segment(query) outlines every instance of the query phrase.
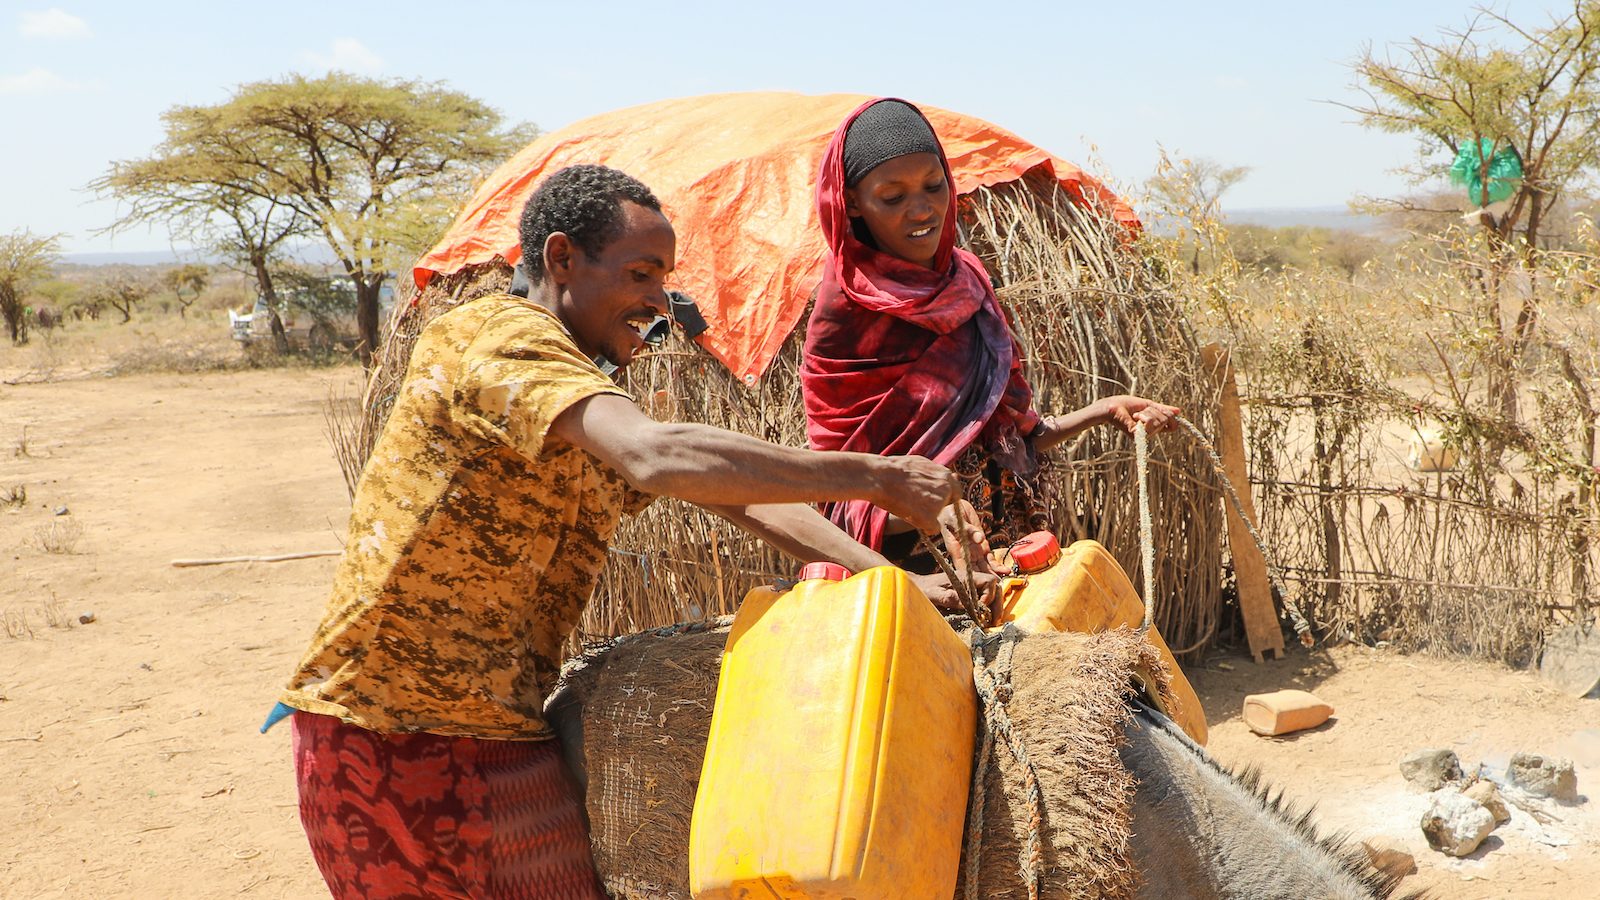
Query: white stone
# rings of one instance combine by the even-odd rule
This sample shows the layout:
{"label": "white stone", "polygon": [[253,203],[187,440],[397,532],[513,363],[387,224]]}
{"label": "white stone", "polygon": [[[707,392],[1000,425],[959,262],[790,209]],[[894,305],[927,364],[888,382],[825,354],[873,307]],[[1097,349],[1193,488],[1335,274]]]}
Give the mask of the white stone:
{"label": "white stone", "polygon": [[1458,793],[1444,792],[1436,795],[1432,804],[1421,820],[1421,828],[1431,847],[1450,856],[1461,857],[1472,853],[1495,828],[1495,817],[1481,804]]}
{"label": "white stone", "polygon": [[1554,798],[1561,802],[1572,803],[1578,799],[1575,769],[1571,760],[1545,757],[1539,755],[1519,752],[1511,757],[1508,773],[1513,784],[1534,796]]}

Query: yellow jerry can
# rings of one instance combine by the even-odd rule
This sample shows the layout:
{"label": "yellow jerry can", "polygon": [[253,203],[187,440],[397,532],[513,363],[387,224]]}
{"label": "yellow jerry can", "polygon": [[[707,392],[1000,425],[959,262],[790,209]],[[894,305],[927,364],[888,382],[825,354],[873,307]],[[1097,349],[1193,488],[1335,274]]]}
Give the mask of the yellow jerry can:
{"label": "yellow jerry can", "polygon": [[[1052,534],[1037,531],[1010,548],[1010,556],[1027,578],[1007,580],[996,625],[1012,622],[1021,630],[1034,632],[1057,631],[1096,633],[1126,625],[1137,629],[1143,622],[1144,605],[1124,571],[1099,542],[1088,540],[1074,542],[1063,552]],[[1205,745],[1208,733],[1203,707],[1154,624],[1147,635],[1172,673],[1171,686],[1178,708],[1161,710],[1199,744]],[[1162,702],[1150,691],[1158,706]]]}
{"label": "yellow jerry can", "polygon": [[800,582],[786,594],[760,588],[748,594],[729,633],[690,831],[689,863],[690,891],[697,900],[792,898],[946,900],[955,893],[978,713],[969,649],[903,571],[886,565],[851,577],[838,566],[814,563],[802,569]]}

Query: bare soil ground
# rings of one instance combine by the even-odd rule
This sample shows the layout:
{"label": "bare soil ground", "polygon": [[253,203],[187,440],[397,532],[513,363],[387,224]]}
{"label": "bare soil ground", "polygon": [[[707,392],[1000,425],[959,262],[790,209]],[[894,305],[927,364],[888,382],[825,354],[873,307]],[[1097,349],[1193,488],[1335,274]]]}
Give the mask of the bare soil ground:
{"label": "bare soil ground", "polygon": [[[0,387],[0,667],[0,896],[20,898],[307,898],[326,896],[298,825],[286,726],[261,736],[257,730],[320,614],[333,558],[174,569],[173,558],[272,555],[339,548],[348,511],[346,491],[323,433],[321,404],[331,385],[350,390],[360,374],[352,368],[105,377],[92,362],[52,368],[47,382]],[[1292,652],[1266,664],[1220,654],[1189,673],[1207,708],[1213,753],[1228,766],[1256,765],[1294,800],[1317,803],[1322,824],[1361,836],[1386,834],[1416,854],[1421,870],[1405,887],[1430,887],[1438,898],[1593,898],[1600,880],[1600,816],[1593,803],[1548,809],[1557,820],[1541,825],[1520,808],[1473,857],[1455,861],[1427,849],[1417,825],[1428,798],[1409,792],[1395,764],[1414,749],[1454,748],[1466,768],[1501,765],[1517,749],[1567,756],[1579,764],[1579,792],[1600,797],[1600,701],[1572,699],[1545,686],[1532,673],[1348,647]],[[1238,719],[1243,695],[1286,687],[1311,689],[1336,707],[1336,719],[1318,729],[1283,739],[1256,738]],[[0,380],[41,381],[38,359],[0,353]],[[20,486],[25,503],[3,502]]]}

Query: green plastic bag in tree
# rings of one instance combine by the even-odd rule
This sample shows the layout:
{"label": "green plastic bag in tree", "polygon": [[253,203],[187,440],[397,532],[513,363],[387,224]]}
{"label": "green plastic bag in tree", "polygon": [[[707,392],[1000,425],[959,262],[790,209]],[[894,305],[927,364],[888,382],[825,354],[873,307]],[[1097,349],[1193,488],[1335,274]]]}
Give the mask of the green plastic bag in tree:
{"label": "green plastic bag in tree", "polygon": [[[1520,161],[1510,145],[1496,146],[1496,142],[1488,138],[1463,143],[1450,169],[1450,181],[1467,188],[1469,199],[1480,207],[1509,198],[1516,189],[1516,182],[1523,176]],[[1489,160],[1487,169],[1488,189],[1485,198],[1483,160],[1487,154]]]}

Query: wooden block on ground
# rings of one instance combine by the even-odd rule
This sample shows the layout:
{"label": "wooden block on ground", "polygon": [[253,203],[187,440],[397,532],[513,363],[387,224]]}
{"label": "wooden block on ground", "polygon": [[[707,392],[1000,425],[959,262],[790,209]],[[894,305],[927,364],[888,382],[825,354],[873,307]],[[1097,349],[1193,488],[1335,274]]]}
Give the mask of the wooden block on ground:
{"label": "wooden block on ground", "polygon": [[[1279,659],[1283,656],[1284,646],[1264,557],[1229,499],[1222,497],[1226,513],[1229,545],[1237,579],[1239,600],[1251,652],[1259,664],[1267,651],[1273,651]],[[1252,524],[1256,524],[1247,471],[1247,459],[1243,435],[1240,400],[1229,351],[1214,343],[1202,348],[1204,364],[1220,391],[1219,433],[1216,437],[1216,447],[1222,459],[1224,471]]]}

